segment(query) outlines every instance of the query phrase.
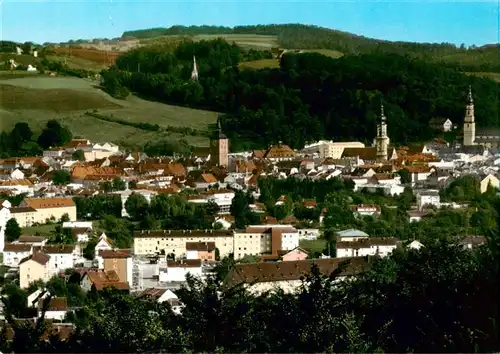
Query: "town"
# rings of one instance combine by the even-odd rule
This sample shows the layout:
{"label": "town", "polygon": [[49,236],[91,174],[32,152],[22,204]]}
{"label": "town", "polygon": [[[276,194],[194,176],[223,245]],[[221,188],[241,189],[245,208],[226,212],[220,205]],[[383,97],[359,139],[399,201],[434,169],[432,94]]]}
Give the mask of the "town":
{"label": "town", "polygon": [[[298,24],[253,24],[231,27],[207,25],[133,29],[124,27],[167,22],[165,14],[182,22],[183,11],[194,22],[197,13],[204,19],[209,11],[193,2],[185,12],[168,2],[105,4],[39,2],[23,9],[24,3],[3,4],[4,20],[0,41],[0,353],[101,353],[133,352],[246,353],[499,352],[500,224],[500,48],[473,20],[486,27],[496,9],[489,4],[417,4],[429,10],[421,13],[404,2],[384,9],[385,4],[316,3],[301,10],[301,3],[287,5],[296,12],[292,21],[331,23],[335,28]],[[261,23],[264,4],[237,4],[238,12],[254,13],[252,23]],[[282,5],[265,4],[267,15],[289,18]],[[319,9],[334,16],[326,22],[305,18]],[[351,11],[368,23],[363,30],[352,27]],[[233,22],[229,3],[215,10]],[[393,30],[404,20],[405,31]],[[34,16],[17,16],[28,11]]]}
{"label": "town", "polygon": [[[417,237],[402,239],[383,232],[374,235],[355,228],[358,219],[380,219],[384,209],[397,208],[397,198],[410,193],[406,221],[416,225],[440,210],[467,211],[470,207],[466,202],[443,200],[443,192],[451,187],[454,194],[461,180],[474,179],[479,193],[494,193],[500,186],[495,142],[500,136],[487,136],[475,129],[473,92],[470,88],[464,106],[463,141],[455,146],[437,139],[422,144],[396,148],[391,146],[382,105],[374,145],[367,147],[359,142],[320,141],[296,151],[283,144],[271,145],[267,150],[229,153],[230,142],[218,126],[207,150],[180,161],[170,157],[149,157],[143,153],[125,152],[112,142],[93,143],[86,139],[73,139],[63,146],[57,146],[43,151],[43,156],[15,157],[0,160],[1,178],[0,240],[4,277],[18,283],[20,288],[27,292],[27,306],[41,312],[44,298],[50,294],[45,285],[58,277],[76,280],[82,292],[99,291],[111,287],[159,302],[168,301],[176,313],[181,313],[183,305],[175,294],[188,275],[204,278],[214,273],[217,265],[225,258],[236,262],[226,275],[225,286],[246,284],[249,291],[260,293],[277,288],[290,292],[300,287],[301,279],[315,263],[326,274],[347,259],[352,258],[353,263],[339,274],[340,279],[369,268],[371,257],[385,257],[398,247],[425,248],[425,241]],[[384,203],[357,204],[352,201],[343,212],[348,214],[344,222],[329,221],[339,217],[336,210],[328,210],[328,196],[341,187],[367,199],[374,196]],[[292,188],[273,200],[268,185],[287,181],[300,185],[324,186],[325,200],[317,201],[313,194],[303,195]],[[53,296],[44,317],[61,323],[54,326],[72,326],[66,322],[74,306],[66,297]],[[459,240],[467,248],[486,243],[486,237],[472,233],[464,233]],[[445,120],[440,128],[444,131],[453,129],[451,121]],[[29,231],[47,228],[51,230],[49,235]],[[325,235],[335,229],[333,237]]]}

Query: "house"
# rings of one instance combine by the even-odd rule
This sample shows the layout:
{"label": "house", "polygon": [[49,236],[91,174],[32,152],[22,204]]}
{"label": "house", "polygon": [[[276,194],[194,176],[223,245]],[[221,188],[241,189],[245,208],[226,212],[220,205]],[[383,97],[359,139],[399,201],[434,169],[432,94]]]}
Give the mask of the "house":
{"label": "house", "polygon": [[250,293],[259,294],[277,289],[290,293],[294,292],[300,287],[305,276],[310,273],[313,265],[317,266],[321,274],[326,276],[335,275],[339,281],[363,272],[369,270],[371,265],[371,261],[369,257],[359,257],[355,258],[340,258],[309,260],[304,260],[270,263],[237,264],[230,270],[224,282],[224,288],[230,289],[236,286],[243,285]]}
{"label": "house", "polygon": [[273,162],[284,161],[291,161],[296,157],[296,153],[287,145],[281,143],[281,142],[277,145],[272,145],[264,152],[263,158]]}
{"label": "house", "polygon": [[44,246],[48,240],[44,237],[40,236],[33,236],[21,235],[17,240],[12,243],[17,244],[33,246]]}
{"label": "house", "polygon": [[429,122],[429,126],[436,131],[447,132],[451,131],[453,128],[453,124],[451,120],[447,118],[441,117],[434,117],[436,118],[431,118]]}
{"label": "house", "polygon": [[75,228],[70,228],[72,235],[73,240],[77,242],[78,243],[86,243],[89,241],[92,234],[92,229],[90,228],[80,227],[73,227]]}
{"label": "house", "polygon": [[360,204],[361,205],[356,205],[352,207],[353,213],[357,216],[361,217],[368,216],[379,216],[381,211],[379,206],[374,204],[370,205]]}
{"label": "house", "polygon": [[493,174],[489,174],[487,175],[482,177],[480,183],[480,189],[481,193],[485,193],[490,185],[492,188],[499,189],[500,187],[500,182],[498,178],[494,175]]}
{"label": "house", "polygon": [[339,241],[344,241],[342,242],[349,241],[356,241],[369,238],[368,234],[362,231],[354,229],[348,229],[346,230],[340,231],[335,233],[336,236]]}
{"label": "house", "polygon": [[416,192],[416,201],[418,210],[422,210],[426,206],[433,206],[437,208],[441,207],[440,206],[440,198],[439,191],[437,190],[422,190]]}
{"label": "house", "polygon": [[317,228],[304,228],[296,227],[299,236],[299,240],[305,239],[306,240],[314,240],[318,238],[320,234],[320,230]]}
{"label": "house", "polygon": [[487,243],[487,238],[483,236],[467,236],[460,240],[460,244],[464,246],[465,248],[470,249]]}
{"label": "house", "polygon": [[299,247],[299,235],[298,230],[290,226],[282,225],[252,225],[243,230],[236,230],[234,233],[234,246],[233,255],[235,260],[240,259],[248,255],[260,256],[266,254],[274,256],[278,255],[280,251],[290,251]]}
{"label": "house", "polygon": [[404,170],[408,171],[410,179],[410,183],[413,185],[418,182],[427,180],[434,170],[434,168],[424,165],[416,165],[414,166],[407,166],[402,170]]}
{"label": "house", "polygon": [[0,170],[0,180],[13,180],[11,179],[17,180],[21,180],[25,179],[25,174],[19,169],[17,168],[13,170]]}
{"label": "house", "polygon": [[365,148],[365,144],[358,142],[333,142],[329,141],[331,142],[326,142],[318,146],[319,154],[320,158],[324,159],[327,158],[340,159],[345,148]]}
{"label": "house", "polygon": [[425,246],[420,242],[416,240],[414,240],[406,246],[408,247],[406,248],[418,250]]}
{"label": "house", "polygon": [[88,270],[84,275],[81,280],[80,285],[83,290],[87,292],[93,289],[100,291],[106,288],[114,288],[118,290],[128,291],[130,288],[128,282],[122,282],[119,277],[115,270],[110,270],[106,271],[102,270]]}
{"label": "house", "polygon": [[215,242],[186,242],[186,258],[190,260],[193,259],[198,259],[202,261],[216,261],[216,247]]}
{"label": "house", "polygon": [[31,307],[32,308],[37,306],[39,302],[40,299],[44,299],[51,295],[49,291],[45,289],[40,289],[40,288],[29,295],[28,294],[27,301],[27,307]]}
{"label": "house", "polygon": [[93,228],[92,221],[68,221],[62,223],[62,228],[86,228],[91,229]]}
{"label": "house", "polygon": [[98,255],[101,250],[112,250],[113,248],[113,241],[109,238],[108,238],[104,232],[103,232],[99,238],[99,239],[95,247],[95,254]]}
{"label": "house", "polygon": [[139,294],[139,298],[143,298],[155,301],[155,302],[160,303],[168,302],[171,306],[172,310],[175,314],[180,315],[182,310],[184,306],[179,300],[176,294],[172,292],[172,291],[168,289],[148,288]]}
{"label": "house", "polygon": [[296,248],[284,254],[281,258],[283,262],[293,261],[297,261],[306,260],[309,255],[308,252],[300,247],[296,247]]}
{"label": "house", "polygon": [[186,253],[186,242],[214,242],[216,247],[220,253],[220,257],[223,258],[234,252],[234,245],[233,232],[228,230],[163,230],[159,231],[144,230],[134,232],[134,255],[174,254],[178,257]]}
{"label": "house", "polygon": [[75,246],[71,245],[45,245],[42,247],[33,247],[33,253],[42,253],[49,256],[48,269],[49,275],[51,276],[65,270],[66,269],[73,268],[75,263]]}
{"label": "house", "polygon": [[38,314],[39,318],[42,314],[42,311],[45,310],[45,319],[63,321],[68,313],[68,306],[66,297],[47,297],[38,300]]}
{"label": "house", "polygon": [[31,254],[32,246],[23,244],[8,243],[4,245],[3,256],[3,264],[10,267],[18,267],[20,262]]}
{"label": "house", "polygon": [[186,276],[189,274],[200,277],[203,275],[202,270],[202,264],[201,260],[197,259],[192,259],[190,260],[178,260],[180,261],[167,260],[167,266],[159,268],[159,281],[168,283],[173,282],[186,282]]}
{"label": "house", "polygon": [[407,212],[409,222],[417,222],[421,221],[422,218],[428,214],[428,212],[415,210],[411,210]]}
{"label": "house", "polygon": [[29,284],[37,280],[41,280],[46,283],[50,278],[51,274],[49,270],[49,263],[50,257],[44,253],[38,252],[33,252],[32,254],[26,257],[19,262],[19,286],[23,289],[27,288]]}
{"label": "house", "polygon": [[127,282],[130,286],[132,283],[132,270],[133,266],[132,257],[129,251],[125,250],[120,250],[116,249],[114,250],[100,250],[98,255],[99,263],[99,269],[105,270],[103,272],[113,271],[117,274],[120,282]]}
{"label": "house", "polygon": [[30,180],[26,179],[11,179],[13,180],[0,181],[0,193],[9,192],[15,194],[13,195],[25,194],[29,196],[33,196],[34,192],[34,185]]}
{"label": "house", "polygon": [[222,225],[222,227],[220,227],[224,230],[228,230],[232,225],[234,221],[232,216],[228,216],[226,215],[224,216],[220,216],[216,218],[213,224],[213,227],[216,228],[215,225],[218,224]]}
{"label": "house", "polygon": [[354,241],[337,241],[336,246],[337,257],[342,258],[347,257],[378,256],[383,257],[389,254],[397,247],[398,239],[394,238],[373,238],[362,239]]}
{"label": "house", "polygon": [[67,214],[70,221],[74,221],[77,219],[76,214],[76,206],[72,199],[73,198],[26,198],[18,205],[21,207],[30,207],[38,211],[34,214],[36,223],[45,223],[46,219],[53,220],[60,220],[63,215]]}

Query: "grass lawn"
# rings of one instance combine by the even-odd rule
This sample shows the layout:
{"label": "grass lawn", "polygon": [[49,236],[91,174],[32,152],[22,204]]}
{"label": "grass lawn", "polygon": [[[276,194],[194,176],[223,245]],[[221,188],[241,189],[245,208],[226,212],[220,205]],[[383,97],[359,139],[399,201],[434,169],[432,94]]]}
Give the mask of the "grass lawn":
{"label": "grass lawn", "polygon": [[42,225],[23,228],[22,229],[22,235],[32,236],[35,235],[46,236],[46,237],[50,236],[52,232],[55,228],[56,224],[50,224],[48,225]]}
{"label": "grass lawn", "polygon": [[277,36],[267,35],[241,34],[219,34],[217,35],[198,35],[193,37],[194,41],[201,40],[210,40],[218,38],[222,38],[229,42],[233,42],[239,46],[249,50],[250,48],[264,50],[279,46],[278,40]]}
{"label": "grass lawn", "polygon": [[314,240],[300,240],[299,245],[302,248],[306,250],[311,253],[319,252],[320,254],[325,249],[326,245],[326,241],[323,239],[318,239]]}
{"label": "grass lawn", "polygon": [[312,53],[317,53],[334,58],[338,58],[343,56],[343,53],[340,52],[335,50],[325,49],[309,49],[305,50],[301,50],[301,52]]}
{"label": "grass lawn", "polygon": [[0,131],[9,130],[18,122],[28,122],[36,134],[42,130],[46,122],[51,119],[57,119],[71,130],[73,135],[84,137],[96,142],[110,141],[119,144],[130,146],[144,145],[147,141],[164,139],[175,140],[184,138],[190,143],[197,146],[207,146],[209,142],[207,138],[200,136],[193,136],[171,133],[146,131],[117,123],[107,122],[85,115],[86,111],[96,110],[102,114],[133,122],[147,122],[164,126],[190,127],[201,130],[208,130],[209,126],[216,122],[216,113],[154,102],[131,96],[124,100],[117,100],[95,87],[95,82],[91,80],[67,77],[32,76],[5,80],[0,80]]}

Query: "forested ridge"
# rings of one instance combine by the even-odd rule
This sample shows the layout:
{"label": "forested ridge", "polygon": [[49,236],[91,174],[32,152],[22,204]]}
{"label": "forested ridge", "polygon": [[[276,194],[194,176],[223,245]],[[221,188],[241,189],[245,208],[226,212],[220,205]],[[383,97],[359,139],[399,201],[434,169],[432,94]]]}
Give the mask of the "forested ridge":
{"label": "forested ridge", "polygon": [[[141,96],[167,103],[227,113],[222,117],[223,129],[230,138],[235,149],[262,146],[281,141],[295,148],[320,138],[349,139],[371,142],[374,135],[381,102],[385,105],[391,142],[401,144],[428,139],[435,135],[428,124],[430,119],[437,117],[450,118],[455,124],[462,125],[468,86],[472,84],[476,107],[476,122],[479,127],[499,126],[499,84],[491,80],[462,74],[460,67],[447,67],[410,56],[378,52],[356,55],[346,55],[336,60],[316,53],[282,55],[279,69],[239,70],[238,62],[265,55],[257,51],[248,52],[221,39],[211,41],[183,42],[172,52],[165,52],[153,47],[133,50],[119,57],[114,67],[102,73],[104,90],[117,97],[124,97],[131,91]],[[197,56],[199,81],[190,80],[193,54]]]}
{"label": "forested ridge", "polygon": [[317,26],[297,24],[272,24],[268,25],[240,26],[233,27],[213,26],[174,26],[167,28],[156,28],[124,32],[121,39],[133,38],[142,39],[173,35],[193,36],[207,34],[213,35],[236,34],[272,35],[277,36],[279,45],[283,48],[290,49],[330,49],[339,51],[345,54],[356,54],[371,53],[375,51],[405,55],[406,54],[455,66],[460,65],[464,71],[491,71],[500,72],[500,47],[495,45],[467,48],[463,45],[459,47],[450,43],[432,43],[394,42],[366,37],[350,33]]}

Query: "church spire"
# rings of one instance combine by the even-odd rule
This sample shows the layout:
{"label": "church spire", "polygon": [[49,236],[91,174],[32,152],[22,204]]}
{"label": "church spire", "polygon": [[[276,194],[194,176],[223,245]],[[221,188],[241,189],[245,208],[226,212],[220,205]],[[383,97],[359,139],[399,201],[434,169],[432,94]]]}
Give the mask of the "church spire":
{"label": "church spire", "polygon": [[468,104],[473,104],[473,98],[471,85],[469,85],[469,89],[467,101]]}
{"label": "church spire", "polygon": [[193,68],[192,72],[191,77],[192,80],[197,81],[198,79],[198,73],[196,59],[194,55],[193,56]]}
{"label": "church spire", "polygon": [[386,120],[386,118],[384,112],[384,107],[382,102],[381,104],[381,112],[380,114],[381,122],[385,122]]}
{"label": "church spire", "polygon": [[389,139],[387,133],[387,129],[386,116],[385,116],[383,103],[381,103],[380,114],[380,120],[377,126],[376,146],[376,150],[377,160],[382,161],[386,161],[388,158],[388,151]]}

